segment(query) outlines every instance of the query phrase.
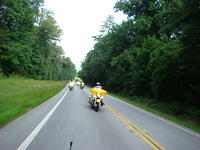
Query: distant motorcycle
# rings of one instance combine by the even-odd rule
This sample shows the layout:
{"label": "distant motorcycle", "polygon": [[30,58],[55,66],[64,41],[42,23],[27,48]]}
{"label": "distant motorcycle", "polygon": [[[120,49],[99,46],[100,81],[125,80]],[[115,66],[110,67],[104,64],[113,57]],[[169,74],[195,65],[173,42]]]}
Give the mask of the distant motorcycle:
{"label": "distant motorcycle", "polygon": [[69,86],[69,89],[70,91],[73,90],[74,87],[73,86]]}
{"label": "distant motorcycle", "polygon": [[74,86],[69,84],[68,87],[70,91],[73,90]]}
{"label": "distant motorcycle", "polygon": [[80,84],[80,89],[83,89],[84,88],[84,84]]}

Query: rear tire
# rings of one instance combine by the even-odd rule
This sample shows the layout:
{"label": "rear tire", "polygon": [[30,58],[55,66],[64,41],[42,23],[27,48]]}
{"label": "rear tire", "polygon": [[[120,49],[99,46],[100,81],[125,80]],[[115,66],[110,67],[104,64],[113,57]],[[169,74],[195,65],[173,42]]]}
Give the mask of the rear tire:
{"label": "rear tire", "polygon": [[95,108],[96,113],[99,109],[99,104],[98,102],[96,107]]}

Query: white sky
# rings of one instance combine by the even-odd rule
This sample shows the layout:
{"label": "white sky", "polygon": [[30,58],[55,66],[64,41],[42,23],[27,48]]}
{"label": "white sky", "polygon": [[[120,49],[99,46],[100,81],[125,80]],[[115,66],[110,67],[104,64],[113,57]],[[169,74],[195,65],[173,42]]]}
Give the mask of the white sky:
{"label": "white sky", "polygon": [[45,4],[44,7],[48,9],[53,11],[55,20],[57,21],[57,23],[63,31],[63,35],[59,44],[65,52],[65,56],[70,57],[73,62],[78,70],[79,70],[81,63],[84,59],[86,55],[89,50],[93,49],[95,42],[92,37],[99,34],[99,31],[103,23],[108,15],[113,15],[115,19],[115,22],[120,23],[126,16],[119,12],[115,14],[113,8],[117,0],[45,0]]}

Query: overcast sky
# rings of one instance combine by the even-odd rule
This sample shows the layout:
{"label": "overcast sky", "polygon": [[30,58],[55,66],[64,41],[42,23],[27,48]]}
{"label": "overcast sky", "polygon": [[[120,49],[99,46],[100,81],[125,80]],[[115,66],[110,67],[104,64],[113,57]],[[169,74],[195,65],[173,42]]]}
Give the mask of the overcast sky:
{"label": "overcast sky", "polygon": [[55,20],[57,21],[57,23],[63,31],[63,35],[59,44],[65,52],[65,56],[70,57],[73,62],[76,66],[77,69],[79,69],[82,61],[83,61],[88,51],[92,49],[95,42],[91,37],[99,34],[100,27],[103,23],[108,15],[113,15],[115,19],[115,22],[119,23],[126,18],[121,12],[115,13],[113,8],[117,0],[45,0],[45,4],[44,7],[48,9],[53,11]]}

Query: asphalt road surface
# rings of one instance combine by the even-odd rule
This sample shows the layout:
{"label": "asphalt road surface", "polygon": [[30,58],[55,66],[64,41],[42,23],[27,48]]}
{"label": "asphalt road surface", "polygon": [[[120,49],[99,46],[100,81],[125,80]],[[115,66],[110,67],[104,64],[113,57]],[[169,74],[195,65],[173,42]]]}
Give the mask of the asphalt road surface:
{"label": "asphalt road surface", "polygon": [[189,129],[180,126],[170,121],[164,119],[153,114],[118,100],[110,96],[104,96],[106,106],[101,107],[98,112],[93,111],[87,102],[89,93],[87,87],[83,90],[77,87],[72,92],[65,88],[59,93],[57,95],[9,123],[0,129],[0,150],[21,150],[25,149],[30,150],[70,150],[70,142],[72,142],[71,150],[145,150],[158,149],[162,150],[166,149],[173,150],[200,150],[200,134]]}

